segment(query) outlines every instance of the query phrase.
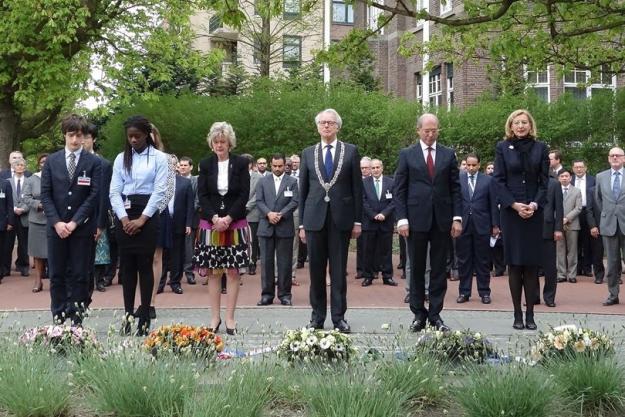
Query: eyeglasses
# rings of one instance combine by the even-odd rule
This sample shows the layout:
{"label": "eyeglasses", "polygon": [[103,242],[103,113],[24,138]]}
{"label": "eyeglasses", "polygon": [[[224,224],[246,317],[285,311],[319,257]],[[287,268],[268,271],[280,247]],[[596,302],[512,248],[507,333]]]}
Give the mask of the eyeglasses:
{"label": "eyeglasses", "polygon": [[318,125],[325,125],[332,126],[337,125],[337,122],[335,121],[320,121],[319,120]]}
{"label": "eyeglasses", "polygon": [[624,154],[609,154],[609,157],[621,157],[625,156]]}
{"label": "eyeglasses", "polygon": [[438,129],[421,129],[422,132],[426,134],[433,134],[438,132],[440,130]]}

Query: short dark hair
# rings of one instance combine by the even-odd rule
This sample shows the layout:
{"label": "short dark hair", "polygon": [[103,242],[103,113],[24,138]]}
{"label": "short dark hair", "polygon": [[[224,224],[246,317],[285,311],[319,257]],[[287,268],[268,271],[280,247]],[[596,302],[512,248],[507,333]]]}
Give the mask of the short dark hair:
{"label": "short dark hair", "polygon": [[276,153],[272,155],[271,160],[280,160],[281,158],[286,165],[286,158],[284,154],[282,153]]}
{"label": "short dark hair", "polygon": [[469,159],[467,158],[475,158],[479,164],[481,162],[480,159],[480,158],[477,153],[470,153],[466,155],[464,159],[465,161]]}
{"label": "short dark hair", "polygon": [[91,123],[88,123],[87,132],[86,134],[91,136],[93,140],[97,140],[95,139],[97,138],[99,129],[98,128],[95,124]]}
{"label": "short dark hair", "polygon": [[576,163],[584,163],[582,164],[586,165],[586,162],[582,159],[575,159],[572,161],[572,165],[574,165]]}
{"label": "short dark hair", "polygon": [[37,164],[39,164],[43,158],[47,158],[49,154],[47,153],[41,153],[43,154],[39,154],[37,158]]}
{"label": "short dark hair", "polygon": [[182,156],[179,160],[179,162],[183,162],[184,161],[188,162],[190,166],[193,166],[193,162],[192,158],[186,156]]}
{"label": "short dark hair", "polygon": [[553,153],[554,154],[554,158],[560,161],[562,160],[562,154],[559,150],[555,149],[548,151],[549,154]]}
{"label": "short dark hair", "polygon": [[573,175],[572,171],[570,169],[562,167],[558,172],[558,177],[564,173],[568,173],[571,177]]}
{"label": "short dark hair", "polygon": [[252,155],[247,153],[243,153],[245,154],[241,154],[240,156],[246,159],[247,159],[248,163],[249,164],[253,166],[255,165],[255,161]]}
{"label": "short dark hair", "polygon": [[71,114],[64,117],[61,122],[61,131],[63,135],[69,132],[76,132],[80,131],[84,134],[88,134],[88,121],[83,117],[79,115],[75,114]]}

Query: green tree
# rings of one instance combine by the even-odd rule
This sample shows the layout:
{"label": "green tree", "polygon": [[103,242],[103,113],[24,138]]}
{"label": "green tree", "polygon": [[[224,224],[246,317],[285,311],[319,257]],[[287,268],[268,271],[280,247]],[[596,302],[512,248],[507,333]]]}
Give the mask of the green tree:
{"label": "green tree", "polygon": [[[0,5],[0,165],[6,164],[10,150],[19,148],[22,141],[28,138],[37,138],[46,133],[56,124],[60,114],[74,107],[77,101],[88,96],[92,71],[98,68],[100,76],[94,86],[102,93],[121,98],[136,90],[137,80],[141,80],[139,67],[150,68],[142,77],[146,86],[155,81],[167,82],[174,77],[174,69],[181,63],[172,66],[172,60],[184,49],[188,50],[191,33],[188,28],[190,15],[199,7],[208,7],[210,0],[3,0]],[[190,68],[203,62],[203,56],[197,51],[185,51],[186,63]],[[149,53],[159,51],[159,57],[168,57],[172,59],[156,59]]]}

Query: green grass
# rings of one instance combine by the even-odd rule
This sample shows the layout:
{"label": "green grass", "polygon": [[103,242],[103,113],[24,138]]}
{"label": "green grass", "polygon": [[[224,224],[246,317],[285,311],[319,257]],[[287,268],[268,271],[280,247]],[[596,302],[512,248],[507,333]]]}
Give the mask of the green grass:
{"label": "green grass", "polygon": [[62,416],[68,413],[72,388],[68,382],[67,373],[64,369],[63,363],[44,349],[36,347],[30,348],[7,343],[1,343],[0,348],[3,354],[0,354],[0,409],[4,410],[17,417],[47,417]]}
{"label": "green grass", "polygon": [[486,366],[475,366],[470,374],[464,377],[455,393],[455,397],[465,413],[466,417],[551,417],[560,415],[554,413],[555,395],[553,387],[556,382],[544,374],[541,369],[514,364],[509,366],[490,367]]}
{"label": "green grass", "polygon": [[578,354],[567,361],[560,360],[551,362],[546,365],[548,371],[553,375],[558,387],[562,390],[560,394],[563,400],[575,415],[600,417],[605,416],[622,416],[625,409],[625,372],[622,366],[612,357],[592,357]]}

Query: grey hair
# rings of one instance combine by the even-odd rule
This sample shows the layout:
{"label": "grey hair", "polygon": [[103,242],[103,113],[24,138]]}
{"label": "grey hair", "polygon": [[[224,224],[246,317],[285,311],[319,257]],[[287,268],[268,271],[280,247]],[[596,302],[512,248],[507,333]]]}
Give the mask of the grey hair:
{"label": "grey hair", "polygon": [[417,122],[417,129],[419,129],[422,127],[423,123],[423,122],[426,118],[430,118],[430,117],[435,119],[437,123],[437,127],[438,125],[440,128],[440,123],[437,116],[435,114],[431,113],[425,113],[418,117]]}
{"label": "grey hair", "polygon": [[207,142],[212,150],[213,148],[213,141],[218,137],[223,136],[229,143],[230,149],[234,149],[236,146],[236,138],[235,133],[232,126],[228,122],[222,121],[224,122],[217,122],[213,123],[207,136]]}
{"label": "grey hair", "polygon": [[374,162],[379,162],[382,167],[384,166],[384,164],[382,160],[375,158],[371,160],[372,164]]}
{"label": "grey hair", "polygon": [[13,169],[19,164],[23,164],[25,167],[26,163],[25,159],[21,158],[16,158],[11,164],[11,168],[13,168]]}
{"label": "grey hair", "polygon": [[315,118],[315,124],[316,126],[319,122],[321,114],[325,113],[329,113],[334,115],[337,125],[339,129],[342,127],[342,119],[340,115],[339,115],[337,111],[331,108],[330,108],[323,110],[316,115]]}
{"label": "grey hair", "polygon": [[369,157],[367,156],[363,156],[365,157],[362,157],[360,161],[361,163],[363,162],[367,162],[371,163],[372,161],[373,160]]}

